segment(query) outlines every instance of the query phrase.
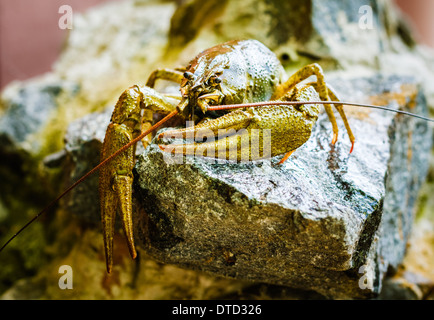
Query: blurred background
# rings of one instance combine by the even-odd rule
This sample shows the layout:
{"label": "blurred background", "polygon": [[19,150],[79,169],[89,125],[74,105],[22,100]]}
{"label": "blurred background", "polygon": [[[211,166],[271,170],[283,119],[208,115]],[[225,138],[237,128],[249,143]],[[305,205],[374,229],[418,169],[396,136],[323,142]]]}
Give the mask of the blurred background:
{"label": "blurred background", "polygon": [[0,0],[0,90],[13,80],[24,80],[51,70],[52,65],[60,53],[68,34],[68,29],[63,30],[58,27],[59,19],[63,14],[59,12],[59,7],[66,4],[70,6],[74,12],[82,12],[91,7],[99,4],[111,1],[125,1],[123,0],[46,0],[42,1],[24,0]]}
{"label": "blurred background", "polygon": [[[51,66],[60,53],[68,34],[68,29],[62,30],[58,25],[62,13],[58,12],[61,5],[67,4],[72,8],[74,13],[82,12],[91,7],[108,1],[126,1],[124,0],[46,0],[42,1],[22,0],[0,0],[0,90],[13,80],[24,80],[51,70]],[[434,20],[432,16],[434,9],[434,0],[389,0],[395,2],[403,11],[414,28],[415,35],[419,42],[434,48]]]}

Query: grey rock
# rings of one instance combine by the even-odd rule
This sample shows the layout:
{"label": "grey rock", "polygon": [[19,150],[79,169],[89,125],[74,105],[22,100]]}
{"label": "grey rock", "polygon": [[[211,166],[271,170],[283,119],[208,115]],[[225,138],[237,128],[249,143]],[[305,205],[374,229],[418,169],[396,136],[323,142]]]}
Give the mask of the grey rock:
{"label": "grey rock", "polygon": [[0,174],[2,181],[0,188],[0,197],[8,207],[16,199],[25,206],[29,203],[41,205],[40,202],[48,201],[49,192],[40,186],[44,184],[40,173],[38,164],[42,154],[52,149],[52,135],[48,134],[52,124],[61,106],[58,100],[63,94],[73,96],[79,91],[79,87],[75,82],[60,79],[56,77],[43,77],[30,80],[25,83],[19,83],[10,87],[2,93],[1,102],[4,111],[0,119]]}
{"label": "grey rock", "polygon": [[[379,64],[388,65],[380,56],[391,50],[400,50],[402,54],[414,46],[414,41],[403,20],[399,19],[391,3],[387,1],[357,0],[352,1],[328,0],[295,0],[289,1],[271,0],[259,2],[255,0],[233,1],[209,0],[205,6],[201,0],[184,1],[174,13],[171,23],[168,51],[187,46],[195,46],[196,41],[199,49],[232,39],[246,39],[253,38],[259,40],[276,53],[286,68],[299,68],[301,65],[320,60],[323,67],[333,69],[339,68],[350,69],[366,66],[376,69],[381,68]],[[393,47],[399,43],[399,48]]]}
{"label": "grey rock", "polygon": [[[340,138],[334,147],[330,145],[331,125],[325,115],[321,115],[310,140],[295,152],[283,166],[278,166],[279,157],[268,160],[237,164],[230,161],[188,157],[171,159],[153,143],[144,151],[138,148],[135,195],[137,200],[135,218],[136,233],[140,245],[157,260],[225,276],[316,291],[328,297],[339,298],[371,297],[381,291],[383,277],[388,270],[397,268],[403,257],[412,223],[414,204],[419,187],[426,175],[432,134],[426,122],[384,111],[348,109],[351,125],[357,139],[354,152],[349,156],[350,143],[344,128],[340,126]],[[408,108],[417,113],[426,113],[426,104],[421,90],[411,78],[379,76],[348,81],[336,78],[330,82],[342,95],[342,100],[351,101],[375,97],[393,107]],[[75,181],[98,163],[100,146],[113,108],[109,106],[104,113],[94,113],[72,123],[65,136],[66,150],[72,161],[71,181]],[[94,175],[71,192],[66,204],[69,211],[95,222],[100,220],[97,190],[98,176]],[[364,275],[370,282],[361,282]],[[360,289],[370,283],[372,288]],[[181,160],[181,164],[172,163]]]}
{"label": "grey rock", "polygon": [[[110,121],[113,105],[100,112],[92,113],[84,117],[74,121],[69,125],[65,135],[65,151],[70,163],[68,184],[72,184],[100,162],[100,151],[105,134],[105,131]],[[69,212],[74,213],[86,219],[97,221],[100,215],[98,201],[98,173],[91,176],[85,181],[72,190],[66,199],[65,206]]]}
{"label": "grey rock", "polygon": [[6,111],[0,119],[0,142],[2,146],[2,150],[7,150],[8,146],[12,150],[21,148],[33,153],[37,153],[41,145],[36,140],[32,140],[31,146],[24,144],[30,137],[44,128],[48,121],[50,116],[59,106],[56,99],[63,91],[68,90],[73,96],[79,89],[77,85],[67,81],[60,81],[57,79],[53,81],[30,82],[24,86],[18,88],[16,93],[9,99],[3,101],[6,107]]}
{"label": "grey rock", "polygon": [[[357,116],[350,117],[350,123],[357,139],[353,154],[349,154],[350,144],[344,128],[340,128],[340,139],[334,147],[330,145],[331,126],[326,116],[321,115],[308,142],[300,148],[281,166],[276,165],[281,157],[248,163],[233,163],[223,160],[210,160],[198,157],[184,157],[179,165],[160,150],[156,144],[151,144],[139,158],[136,166],[137,182],[136,196],[144,210],[136,216],[137,235],[140,243],[152,257],[160,261],[224,276],[316,291],[328,297],[339,298],[357,298],[373,296],[381,291],[382,280],[388,268],[395,268],[402,259],[412,223],[414,203],[419,187],[426,175],[432,135],[426,122],[384,111],[358,111]],[[427,113],[423,95],[411,79],[379,76],[375,78],[331,81],[345,101],[354,101],[354,97],[383,97],[389,104],[401,107],[414,107],[413,112]],[[413,86],[412,96],[402,89],[406,86]],[[392,103],[390,93],[402,103]]]}

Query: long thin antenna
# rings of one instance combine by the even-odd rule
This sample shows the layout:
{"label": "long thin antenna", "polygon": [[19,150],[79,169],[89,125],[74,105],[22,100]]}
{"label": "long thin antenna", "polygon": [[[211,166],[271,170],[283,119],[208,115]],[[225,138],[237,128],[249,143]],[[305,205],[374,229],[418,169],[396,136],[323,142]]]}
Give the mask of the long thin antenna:
{"label": "long thin antenna", "polygon": [[137,137],[125,145],[110,156],[101,162],[99,164],[89,171],[78,180],[70,186],[55,199],[51,202],[44,208],[34,217],[28,222],[17,232],[0,248],[0,252],[17,236],[44,213],[54,205],[58,201],[78,185],[109,162],[118,155],[126,150],[152,132],[156,129],[162,124],[177,114],[178,112],[176,109],[169,114],[150,128],[142,133]]}

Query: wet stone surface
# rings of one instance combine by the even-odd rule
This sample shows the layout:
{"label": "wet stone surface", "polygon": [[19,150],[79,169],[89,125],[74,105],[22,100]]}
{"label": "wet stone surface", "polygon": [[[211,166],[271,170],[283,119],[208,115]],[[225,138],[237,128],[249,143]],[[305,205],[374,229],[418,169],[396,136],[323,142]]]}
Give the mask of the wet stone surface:
{"label": "wet stone surface", "polygon": [[[341,121],[339,141],[331,147],[331,125],[325,114],[321,115],[308,142],[297,150],[283,165],[278,165],[281,155],[270,160],[241,163],[195,157],[184,157],[181,164],[176,164],[153,143],[139,158],[136,167],[136,198],[143,209],[135,216],[138,241],[152,257],[160,261],[231,277],[312,290],[333,298],[353,298],[374,296],[381,290],[382,280],[387,270],[396,267],[402,259],[413,219],[413,207],[419,187],[426,175],[432,135],[425,122],[386,111],[346,108],[350,123],[357,140],[353,153],[349,155],[350,143]],[[410,110],[417,113],[427,112],[423,96],[410,78],[380,77],[331,82],[341,95],[343,101],[371,102]]]}

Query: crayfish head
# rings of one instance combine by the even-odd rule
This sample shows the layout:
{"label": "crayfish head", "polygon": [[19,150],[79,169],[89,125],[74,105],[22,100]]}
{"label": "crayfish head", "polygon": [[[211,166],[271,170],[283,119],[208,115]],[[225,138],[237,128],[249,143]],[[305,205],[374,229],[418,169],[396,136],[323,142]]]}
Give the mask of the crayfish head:
{"label": "crayfish head", "polygon": [[200,77],[188,71],[184,73],[184,79],[181,85],[181,89],[182,99],[178,106],[178,111],[187,118],[194,120],[195,114],[202,118],[207,111],[210,105],[217,105],[221,103],[223,99],[223,96],[220,85],[222,81],[216,73],[208,74],[210,75]]}

